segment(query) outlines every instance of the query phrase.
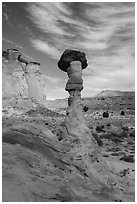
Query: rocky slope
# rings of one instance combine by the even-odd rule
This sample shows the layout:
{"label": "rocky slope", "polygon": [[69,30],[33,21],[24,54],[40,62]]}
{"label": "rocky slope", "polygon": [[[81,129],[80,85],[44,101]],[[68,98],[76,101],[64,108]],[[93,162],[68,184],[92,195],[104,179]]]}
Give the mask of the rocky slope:
{"label": "rocky slope", "polygon": [[[98,145],[98,151],[100,152],[100,156],[96,158],[91,154],[92,174],[90,177],[86,174],[84,169],[79,165],[76,165],[69,153],[71,149],[76,143],[68,144],[58,140],[59,132],[64,117],[61,115],[45,109],[37,109],[21,113],[17,110],[16,114],[6,112],[3,117],[3,168],[3,198],[3,202],[75,202],[113,202],[117,201],[130,202],[134,201],[135,191],[135,168],[134,161],[135,145],[134,141],[135,137],[134,128],[134,122],[133,118],[129,118],[128,115],[124,116],[120,119],[111,117],[104,119],[98,119],[90,116],[89,126],[94,135],[95,138],[101,138],[103,144]],[[101,126],[101,129],[97,128],[97,126]],[[101,165],[103,160],[105,165]],[[111,169],[111,178],[109,172]],[[80,162],[81,158],[77,158]]]}
{"label": "rocky slope", "polygon": [[[82,98],[82,102],[83,106],[87,106],[88,108],[88,114],[91,113],[97,112],[102,114],[103,111],[107,111],[119,114],[122,110],[126,112],[124,113],[131,114],[135,114],[135,92],[131,92],[115,91],[104,91],[93,97]],[[61,112],[65,114],[65,113],[67,106],[67,99],[56,99],[58,100],[48,101],[47,102],[47,107],[55,111]]]}

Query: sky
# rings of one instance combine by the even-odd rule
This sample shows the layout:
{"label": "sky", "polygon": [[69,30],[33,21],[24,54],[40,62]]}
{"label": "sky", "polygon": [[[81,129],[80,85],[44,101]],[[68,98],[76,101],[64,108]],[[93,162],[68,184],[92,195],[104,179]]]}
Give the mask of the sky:
{"label": "sky", "polygon": [[2,46],[3,50],[10,48],[15,48],[21,51],[24,59],[33,60],[37,61],[41,63],[40,70],[44,76],[47,92],[47,99],[64,98],[68,97],[68,93],[65,90],[65,86],[68,78],[66,73],[60,70],[57,65],[60,57],[65,49],[73,49],[85,52],[88,63],[88,67],[83,70],[84,89],[82,91],[82,97],[90,97],[95,95],[104,90],[135,91],[135,2],[6,2],[2,4]]}

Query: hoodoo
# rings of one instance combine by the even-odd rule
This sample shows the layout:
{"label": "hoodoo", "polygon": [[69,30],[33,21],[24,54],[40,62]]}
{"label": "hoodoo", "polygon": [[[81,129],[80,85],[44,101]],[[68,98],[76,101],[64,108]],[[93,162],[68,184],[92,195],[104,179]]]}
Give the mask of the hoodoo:
{"label": "hoodoo", "polygon": [[91,183],[96,185],[98,189],[97,191],[101,193],[103,188],[108,190],[110,198],[113,193],[114,198],[119,197],[120,194],[118,193],[120,188],[119,183],[114,173],[112,173],[112,170],[105,160],[100,154],[101,150],[87,125],[82,111],[81,100],[81,92],[83,88],[82,71],[84,69],[88,66],[86,57],[85,53],[79,51],[71,50],[65,50],[60,59],[58,63],[58,67],[63,71],[67,72],[68,78],[69,78],[67,82],[65,90],[70,94],[68,100],[68,108],[67,110],[63,128],[64,128],[64,133],[65,137],[63,138],[63,142],[68,144],[70,147],[68,154],[72,160],[73,163],[78,170],[85,176],[89,178]]}
{"label": "hoodoo", "polygon": [[67,131],[67,133],[71,136],[81,140],[85,139],[86,135],[83,139],[83,133],[84,135],[85,131],[88,131],[83,114],[81,104],[81,92],[83,88],[82,70],[86,68],[88,66],[87,61],[85,54],[85,53],[79,51],[71,50],[65,50],[60,59],[58,63],[58,67],[63,71],[67,72],[68,78],[69,78],[66,84],[65,90],[68,91],[69,95],[70,95],[68,99],[68,108],[65,121],[65,127]]}
{"label": "hoodoo", "polygon": [[68,91],[69,95],[68,102],[68,108],[66,113],[66,117],[64,123],[65,135],[65,139],[63,140],[69,141],[71,144],[71,148],[70,152],[71,152],[75,161],[79,163],[78,161],[78,157],[82,157],[82,163],[81,161],[82,168],[86,169],[89,163],[89,159],[88,155],[93,153],[90,152],[96,152],[97,150],[97,144],[91,133],[89,128],[87,127],[86,122],[84,118],[81,103],[81,92],[83,88],[82,70],[86,68],[88,66],[86,57],[85,53],[79,51],[71,50],[65,50],[60,59],[58,63],[58,67],[63,71],[67,72],[68,78],[69,78],[66,85],[65,90]]}

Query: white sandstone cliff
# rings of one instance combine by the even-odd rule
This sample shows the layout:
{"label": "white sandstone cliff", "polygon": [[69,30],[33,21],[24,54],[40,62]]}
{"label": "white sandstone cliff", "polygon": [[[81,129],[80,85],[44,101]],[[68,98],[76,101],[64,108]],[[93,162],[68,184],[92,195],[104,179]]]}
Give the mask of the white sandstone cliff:
{"label": "white sandstone cliff", "polygon": [[39,65],[31,63],[27,63],[29,64],[27,66],[19,61],[18,62],[18,58],[14,56],[14,58],[7,58],[3,55],[2,64],[2,94],[3,100],[8,99],[8,100],[12,98],[17,98],[22,100],[28,98],[28,99],[32,99],[40,104],[45,104],[46,96],[46,89],[44,81],[44,78],[41,73],[39,67]]}

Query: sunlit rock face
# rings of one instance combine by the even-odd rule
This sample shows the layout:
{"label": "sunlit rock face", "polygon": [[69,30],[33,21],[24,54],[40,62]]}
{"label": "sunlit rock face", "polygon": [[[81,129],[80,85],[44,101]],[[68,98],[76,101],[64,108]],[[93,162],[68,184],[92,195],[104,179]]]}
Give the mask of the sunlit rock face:
{"label": "sunlit rock face", "polygon": [[[64,135],[63,142],[69,144],[69,148],[68,154],[69,156],[75,164],[76,168],[80,169],[80,170],[85,176],[89,177],[91,181],[95,179],[95,183],[102,182],[102,177],[98,171],[98,167],[102,173],[106,175],[103,181],[104,185],[110,180],[113,182],[111,175],[110,169],[105,162],[100,156],[99,149],[100,149],[98,145],[86,123],[85,119],[83,115],[81,104],[81,92],[83,88],[82,72],[83,66],[82,62],[87,65],[87,61],[84,54],[82,52],[82,59],[75,56],[80,56],[80,52],[66,50],[63,54],[58,64],[59,68],[67,73],[69,78],[67,82],[65,90],[69,92],[68,104],[68,108],[66,113],[66,117],[64,123]],[[66,61],[69,62],[66,67]],[[63,62],[65,67],[63,69]],[[66,55],[66,60],[65,58]]]}
{"label": "sunlit rock face", "polygon": [[[45,82],[43,77],[40,72],[39,65],[39,63],[33,62],[27,62],[25,59],[24,62],[19,61],[19,56],[21,56],[20,52],[18,50],[14,49],[7,49],[7,51],[3,51],[2,54],[3,61],[2,62],[2,90],[3,99],[10,98],[15,98],[25,99],[23,98],[33,99],[41,104],[44,104],[46,99],[46,91]],[[26,62],[28,63],[26,65],[25,61]]]}
{"label": "sunlit rock face", "polygon": [[9,61],[14,60],[18,60],[18,57],[21,53],[16,49],[7,49],[6,51],[2,51],[2,57],[6,59],[7,60],[11,60]]}
{"label": "sunlit rock face", "polygon": [[[97,145],[88,127],[87,127],[85,119],[83,115],[81,103],[81,92],[83,88],[82,70],[86,68],[87,64],[87,61],[85,57],[85,54],[78,51],[71,51],[66,50],[61,57],[59,62],[58,64],[59,68],[67,73],[69,79],[68,80],[65,89],[69,93],[68,104],[68,108],[66,113],[66,117],[64,123],[64,128],[66,132],[66,133],[63,139],[68,141],[71,143],[70,154],[73,158],[74,159],[76,164],[81,166],[81,168],[86,169],[88,168],[89,162],[90,164],[88,154],[96,150]],[[81,157],[81,161],[77,161],[79,157]],[[63,68],[63,64],[64,62],[64,66]],[[67,63],[68,67],[66,65]]]}
{"label": "sunlit rock face", "polygon": [[[87,129],[83,115],[82,111],[81,102],[81,90],[83,89],[82,70],[81,63],[76,61],[73,61],[70,65],[67,70],[68,78],[69,78],[67,83],[66,86],[65,90],[69,92],[70,95],[68,99],[68,108],[66,116],[65,124],[68,132],[69,132],[69,134],[74,136],[76,133],[76,137],[80,137],[80,135]],[[80,133],[81,131],[81,134]]]}
{"label": "sunlit rock face", "polygon": [[73,90],[76,90],[81,91],[83,88],[82,72],[81,64],[82,63],[75,61],[71,63],[67,70],[68,77],[69,79],[66,85],[66,86],[65,90],[69,92]]}
{"label": "sunlit rock face", "polygon": [[27,98],[29,95],[27,82],[26,81],[24,72],[21,67],[19,62],[15,61],[5,61],[5,59],[3,59],[2,66],[2,94],[3,98],[7,97],[9,98],[14,97],[23,98]]}
{"label": "sunlit rock face", "polygon": [[68,104],[68,108],[65,121],[65,126],[68,134],[79,139],[83,139],[83,133],[86,131],[88,131],[88,127],[86,125],[85,120],[83,116],[81,104],[81,92],[83,88],[82,70],[86,68],[88,64],[85,56],[85,53],[79,51],[71,50],[65,50],[60,59],[58,63],[59,68],[63,71],[67,72],[68,78],[69,78],[66,85],[65,90],[69,92]]}
{"label": "sunlit rock face", "polygon": [[39,69],[39,66],[37,65],[32,64],[28,64],[26,68],[26,72],[25,75],[26,81],[28,85],[29,97],[32,98],[36,99],[38,102],[44,104],[46,99],[46,89],[45,85],[44,78],[41,73]]}

